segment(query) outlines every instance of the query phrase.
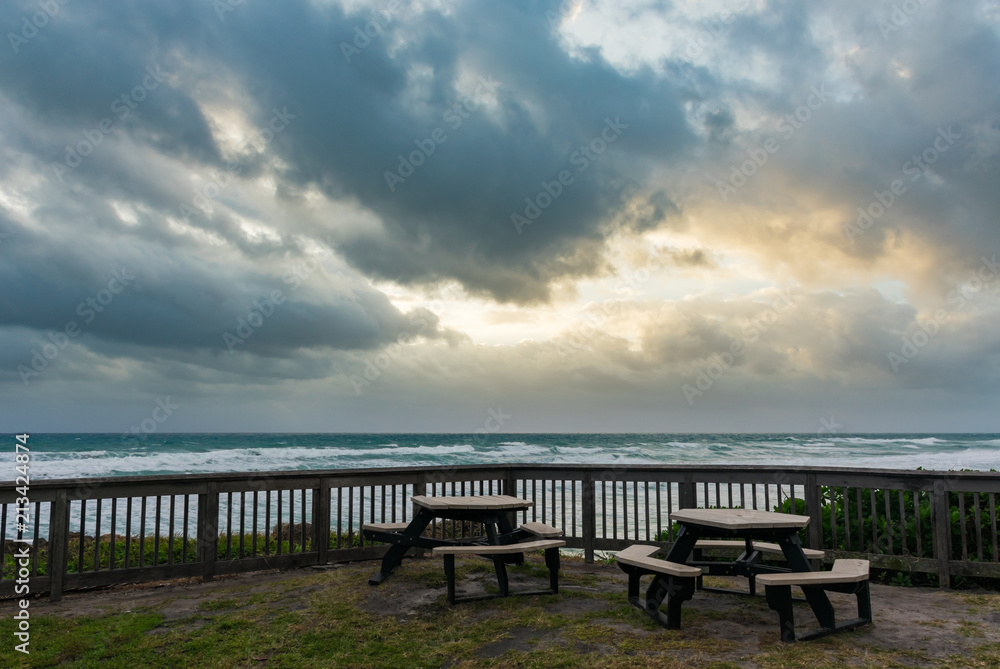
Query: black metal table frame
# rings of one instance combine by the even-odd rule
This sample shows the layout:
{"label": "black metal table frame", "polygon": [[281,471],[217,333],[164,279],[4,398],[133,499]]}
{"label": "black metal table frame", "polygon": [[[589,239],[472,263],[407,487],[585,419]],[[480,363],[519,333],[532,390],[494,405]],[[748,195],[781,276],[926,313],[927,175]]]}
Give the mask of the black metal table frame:
{"label": "black metal table frame", "polygon": [[[432,510],[416,504],[415,515],[406,528],[400,532],[368,529],[363,530],[364,536],[370,540],[391,544],[382,561],[380,571],[369,578],[369,585],[379,585],[400,565],[409,547],[429,549],[445,545],[504,545],[516,543],[533,536],[527,531],[514,528],[510,518],[518,509],[487,510],[481,509],[460,509]],[[465,539],[447,539],[422,536],[424,529],[437,518],[467,521],[483,525],[485,536]],[[498,578],[502,582],[505,575],[504,563],[522,564],[524,560],[523,553],[492,557]]]}
{"label": "black metal table frame", "polygon": [[[760,573],[812,572],[811,564],[805,554],[798,535],[799,527],[734,528],[723,528],[677,520],[681,527],[674,543],[665,559],[672,562],[700,567],[708,570],[709,575],[747,576],[753,585],[753,576]],[[746,550],[737,560],[730,562],[718,561],[690,560],[697,540],[703,536],[736,538],[746,540]],[[825,592],[818,588],[803,588],[804,596],[821,624],[834,618],[834,610]],[[758,564],[759,552],[752,548],[753,540],[778,543],[788,564],[788,568]],[[665,581],[658,586],[666,587]]]}

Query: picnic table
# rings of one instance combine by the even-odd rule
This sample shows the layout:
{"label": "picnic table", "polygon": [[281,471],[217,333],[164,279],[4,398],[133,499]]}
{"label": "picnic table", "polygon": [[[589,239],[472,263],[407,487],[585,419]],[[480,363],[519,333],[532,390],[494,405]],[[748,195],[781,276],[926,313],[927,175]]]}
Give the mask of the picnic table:
{"label": "picnic table", "polygon": [[[749,509],[681,509],[670,514],[670,518],[681,525],[676,540],[663,561],[654,559],[655,547],[633,546],[622,562],[630,577],[629,601],[638,606],[638,577],[644,574],[656,575],[641,608],[667,627],[680,627],[680,603],[692,597],[695,582],[700,582],[702,574],[748,576],[752,590],[757,575],[765,586],[769,606],[779,613],[782,641],[795,641],[790,585],[800,586],[821,627],[799,638],[813,638],[870,623],[872,619],[868,579],[868,562],[861,560],[837,560],[831,572],[813,572],[809,561],[822,556],[822,552],[803,548],[797,532],[808,525],[810,517]],[[856,594],[858,602],[858,617],[841,623],[836,621],[833,607],[827,595],[828,590]],[[691,559],[706,548],[741,548],[743,552],[733,561]],[[787,562],[787,567],[760,564],[760,559],[763,552],[780,552]],[[664,619],[659,612],[659,605],[668,598],[668,616]],[[727,537],[721,541],[707,539],[703,537]]]}
{"label": "picnic table", "polygon": [[[516,528],[510,519],[515,512],[531,508],[534,502],[507,495],[452,496],[430,496],[418,495],[411,498],[415,513],[410,523],[367,523],[362,529],[364,536],[371,540],[391,544],[382,561],[380,571],[370,577],[369,584],[377,585],[384,581],[400,563],[410,547],[429,549],[445,556],[445,563],[449,578],[449,599],[454,601],[454,555],[467,553],[484,555],[493,559],[503,595],[507,594],[507,583],[505,563],[522,563],[524,550],[544,549],[551,572],[553,560],[558,570],[557,546],[565,543],[554,539],[563,533],[553,528],[537,523],[529,523]],[[423,536],[425,529],[437,518],[472,522],[483,526],[483,536],[449,539]]]}
{"label": "picnic table", "polygon": [[[704,572],[713,575],[734,575],[750,577],[752,592],[755,575],[763,573],[805,572],[811,570],[810,558],[798,537],[798,531],[808,525],[810,518],[806,516],[748,509],[681,509],[670,514],[670,519],[681,526],[675,542],[665,559],[670,561],[702,567]],[[707,548],[739,547],[739,541],[717,542],[704,540],[703,537],[726,537],[742,541],[743,553],[733,561],[708,561],[691,559],[692,553]],[[787,562],[788,568],[759,564],[763,552],[780,552]],[[815,557],[817,552],[810,552]]]}

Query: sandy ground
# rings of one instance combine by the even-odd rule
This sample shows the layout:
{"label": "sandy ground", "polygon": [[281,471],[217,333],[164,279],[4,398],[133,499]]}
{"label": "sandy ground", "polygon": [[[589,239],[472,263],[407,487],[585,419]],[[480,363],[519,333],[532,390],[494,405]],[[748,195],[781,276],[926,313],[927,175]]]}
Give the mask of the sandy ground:
{"label": "sandy ground", "polygon": [[[710,659],[755,668],[754,656],[765,647],[773,647],[778,635],[777,615],[768,609],[764,598],[701,592],[684,605],[684,629],[670,632],[644,624],[643,614],[636,610],[634,620],[600,616],[620,598],[624,602],[627,580],[616,566],[563,560],[561,584],[563,592],[582,595],[557,598],[546,606],[547,611],[571,616],[587,614],[594,623],[611,629],[610,637],[591,644],[559,639],[559,630],[512,629],[507,639],[484,646],[478,656],[497,659],[509,650],[554,643],[574,644],[582,652],[618,653],[615,635],[631,638],[654,634],[673,635],[680,641],[708,641],[722,649]],[[851,638],[853,644],[898,656],[896,666],[926,666],[929,659],[949,666],[949,658],[968,656],[977,648],[1000,648],[1000,593],[895,587],[874,584],[871,589],[875,624],[835,638]],[[356,573],[360,585],[378,568],[374,561],[316,568],[225,576],[207,584],[195,579],[115,587],[96,591],[67,593],[61,602],[52,603],[42,597],[32,603],[32,615],[94,616],[149,607],[161,612],[166,622],[211,614],[199,608],[201,603],[237,590],[241,596],[279,586],[282,581],[331,570]],[[407,569],[440,569],[440,560],[425,558],[406,562],[395,575],[379,587],[366,586],[362,608],[370,612],[404,619],[414,616],[431,616],[442,604],[444,590],[404,576]],[[460,581],[460,595],[485,592],[483,585],[496,583],[489,571],[478,571]],[[308,607],[311,592],[325,587],[322,580],[282,600],[282,606],[290,611]],[[853,595],[829,594],[840,618],[856,617],[856,605]],[[511,573],[511,590],[545,587],[535,575]],[[804,631],[816,625],[806,603],[796,607],[797,630]],[[712,585],[745,589],[745,579],[705,579]],[[975,666],[1000,667],[1000,649],[996,655]],[[0,602],[0,616],[14,612],[13,601]],[[692,657],[692,666],[701,666],[704,652]]]}

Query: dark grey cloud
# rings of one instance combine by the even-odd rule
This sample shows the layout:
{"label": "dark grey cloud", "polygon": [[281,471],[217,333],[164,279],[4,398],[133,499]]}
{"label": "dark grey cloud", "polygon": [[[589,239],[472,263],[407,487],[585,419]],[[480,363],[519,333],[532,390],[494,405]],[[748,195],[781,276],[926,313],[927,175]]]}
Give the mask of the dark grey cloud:
{"label": "dark grey cloud", "polygon": [[[0,267],[0,281],[6,288],[0,295],[0,327],[29,328],[44,333],[73,332],[108,343],[183,350],[250,351],[266,355],[286,355],[299,348],[370,349],[395,341],[402,332],[413,338],[440,336],[435,315],[423,309],[401,314],[382,293],[343,273],[322,271],[322,259],[311,262],[312,274],[263,275],[246,265],[243,269],[212,267],[180,254],[169,256],[151,253],[150,249],[124,247],[117,250],[20,229],[5,241],[7,257]],[[310,281],[322,287],[322,301],[306,290]],[[21,357],[30,358],[30,344],[26,343]]]}
{"label": "dark grey cloud", "polygon": [[[297,2],[277,5],[248,4],[227,15],[223,25],[200,4],[166,10],[133,6],[124,14],[111,7],[79,16],[68,8],[60,24],[53,24],[45,51],[4,56],[10,65],[0,83],[12,100],[75,131],[108,114],[108,102],[141,81],[145,64],[160,63],[173,77],[127,120],[130,138],[149,147],[219,168],[219,154],[197,104],[179,87],[182,82],[210,85],[234,81],[247,90],[256,108],[250,112],[265,123],[274,106],[291,109],[296,119],[273,148],[288,164],[280,177],[286,187],[318,185],[332,198],[351,197],[378,215],[386,228],[379,234],[339,234],[335,220],[327,224],[351,262],[367,273],[403,282],[431,282],[455,277],[473,291],[512,301],[544,300],[550,280],[596,270],[608,216],[622,202],[627,186],[640,180],[643,158],[666,159],[691,141],[673,84],[648,70],[623,76],[593,50],[582,60],[565,53],[545,20],[546,5],[460,5],[449,12],[404,10],[348,64],[339,47],[371,18],[367,12],[345,15],[338,7]],[[577,171],[570,162],[575,150],[599,137],[609,118],[629,126],[617,143],[581,172],[532,229],[530,237],[518,236],[509,219],[563,170]],[[405,184],[390,193],[384,176],[439,127],[449,136]],[[499,83],[492,109],[445,116],[455,104],[473,94],[480,77]],[[102,45],[100,55],[93,53],[93,38],[114,25],[131,37]]]}
{"label": "dark grey cloud", "polygon": [[[573,59],[560,48],[540,13],[516,5],[457,5],[447,18],[433,11],[401,15],[382,37],[349,63],[331,47],[331,35],[346,35],[345,26],[363,24],[363,16],[351,16],[295,26],[295,48],[251,49],[250,39],[235,45],[248,49],[240,58],[282,85],[281,97],[293,100],[299,116],[283,149],[291,167],[286,177],[300,184],[318,183],[333,197],[348,193],[379,215],[385,227],[379,232],[339,235],[335,225],[330,227],[350,261],[367,273],[407,283],[457,278],[470,290],[513,302],[544,299],[554,278],[592,273],[599,265],[601,242],[610,212],[622,204],[624,189],[640,176],[624,166],[652,153],[661,158],[681,149],[689,138],[673,85],[648,71],[626,77],[612,68],[595,52],[586,60]],[[510,219],[563,170],[578,171],[571,161],[574,151],[598,137],[610,117],[629,126],[618,142],[590,164],[532,226],[529,234],[518,235]],[[384,177],[439,127],[448,139],[391,193]],[[480,76],[498,82],[493,108],[471,110],[458,128],[447,110],[473,92]],[[248,25],[288,22],[284,7],[247,15]],[[315,63],[324,73],[322,84],[302,62]],[[463,68],[471,73],[466,85],[459,79]],[[511,48],[510,35],[518,35],[517,48]],[[425,78],[411,74],[415,70],[428,72]]]}

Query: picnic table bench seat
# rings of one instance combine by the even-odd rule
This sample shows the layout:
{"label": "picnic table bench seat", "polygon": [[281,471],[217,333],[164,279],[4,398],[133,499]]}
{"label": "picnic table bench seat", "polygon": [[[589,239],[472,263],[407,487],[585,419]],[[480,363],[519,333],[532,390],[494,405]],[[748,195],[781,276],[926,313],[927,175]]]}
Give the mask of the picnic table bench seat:
{"label": "picnic table bench seat", "polygon": [[[643,611],[661,625],[669,629],[680,629],[681,604],[692,597],[695,590],[696,579],[703,573],[700,568],[659,559],[652,557],[660,550],[660,546],[634,544],[615,554],[616,562],[629,577],[628,592],[628,602]],[[639,589],[641,576],[653,574],[654,579],[648,588],[644,603],[639,597]],[[667,616],[665,616],[658,610],[667,596]]]}
{"label": "picnic table bench seat", "polygon": [[[559,548],[566,545],[565,540],[549,539],[539,540],[500,545],[481,544],[477,545],[450,545],[433,547],[432,554],[444,556],[444,568],[447,581],[448,602],[452,603],[491,598],[494,596],[484,596],[456,598],[455,555],[479,555],[493,559],[500,592],[499,596],[538,594],[558,594]],[[545,550],[545,564],[549,570],[550,588],[546,590],[510,593],[504,556],[517,555],[532,550]]]}
{"label": "picnic table bench seat", "polygon": [[[713,540],[699,539],[695,545],[695,549],[699,550],[712,549],[722,550],[745,549],[745,542],[738,540]],[[753,549],[761,552],[783,556],[783,552],[780,546],[775,543],[757,541],[753,541],[752,544]],[[821,550],[811,549],[803,547],[802,550],[806,557],[811,560],[816,559],[822,559],[826,553]]]}
{"label": "picnic table bench seat", "polygon": [[528,522],[519,526],[520,529],[530,534],[544,538],[557,538],[563,536],[563,531],[549,525],[539,522]]}
{"label": "picnic table bench seat", "polygon": [[400,522],[398,523],[366,523],[362,525],[362,530],[388,532],[400,532],[406,529],[410,523],[406,522]]}
{"label": "picnic table bench seat", "polygon": [[[799,586],[812,605],[820,624],[820,628],[799,636],[800,640],[814,639],[847,629],[851,629],[872,623],[869,575],[869,560],[836,559],[830,571],[763,574],[757,576],[758,582],[765,586],[765,594],[769,607],[778,613],[782,641],[791,642],[796,640],[791,592],[791,586]],[[857,595],[858,618],[837,623],[832,606],[817,607],[813,599],[813,593],[826,590]]]}

